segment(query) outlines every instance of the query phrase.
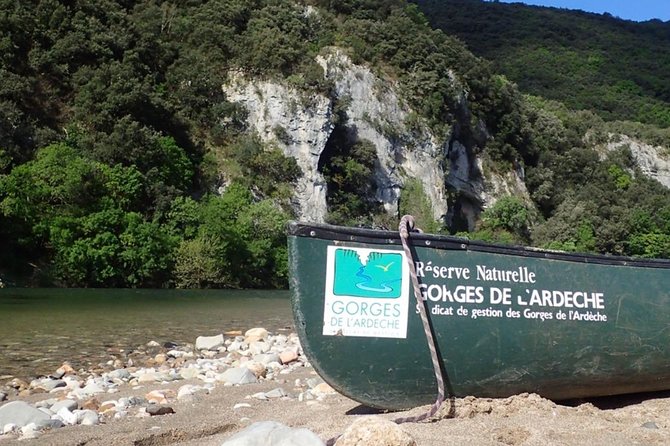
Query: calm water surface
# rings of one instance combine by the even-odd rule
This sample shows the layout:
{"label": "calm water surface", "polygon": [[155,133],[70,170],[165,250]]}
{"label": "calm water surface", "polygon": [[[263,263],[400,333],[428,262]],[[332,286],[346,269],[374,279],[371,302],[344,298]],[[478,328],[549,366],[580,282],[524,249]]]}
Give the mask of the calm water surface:
{"label": "calm water surface", "polygon": [[230,330],[244,330],[261,325],[272,332],[293,330],[288,291],[187,290],[69,289],[15,289],[0,289],[0,376],[7,375],[28,378],[51,373],[67,360],[76,368],[96,365],[111,358],[109,350],[134,348],[153,340],[159,342],[194,343],[197,336],[218,334]]}

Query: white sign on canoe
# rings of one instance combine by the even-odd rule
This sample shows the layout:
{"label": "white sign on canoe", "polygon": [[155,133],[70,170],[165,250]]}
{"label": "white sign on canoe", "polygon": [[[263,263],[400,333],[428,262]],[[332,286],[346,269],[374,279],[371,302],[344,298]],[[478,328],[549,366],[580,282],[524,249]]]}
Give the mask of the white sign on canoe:
{"label": "white sign on canoe", "polygon": [[409,295],[409,273],[404,252],[400,251],[336,246],[328,246],[323,335],[331,335],[398,338],[406,338],[407,330]]}

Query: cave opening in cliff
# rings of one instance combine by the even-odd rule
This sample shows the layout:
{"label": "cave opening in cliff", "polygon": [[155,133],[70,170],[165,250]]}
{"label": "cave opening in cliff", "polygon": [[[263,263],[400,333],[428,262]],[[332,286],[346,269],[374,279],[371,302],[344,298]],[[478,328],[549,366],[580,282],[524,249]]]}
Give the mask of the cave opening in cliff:
{"label": "cave opening in cliff", "polygon": [[446,216],[446,225],[451,235],[463,232],[469,232],[474,230],[474,222],[476,221],[475,210],[478,207],[473,205],[464,194],[452,189],[448,191],[448,196],[447,200],[449,209]]}
{"label": "cave opening in cliff", "polygon": [[377,160],[376,149],[370,141],[359,138],[355,127],[336,124],[327,142],[318,164],[318,169],[324,176],[327,186],[326,200],[328,208],[327,223],[360,226],[372,226],[374,217],[383,213],[383,208],[380,202],[375,199],[376,187],[373,174],[375,164]]}

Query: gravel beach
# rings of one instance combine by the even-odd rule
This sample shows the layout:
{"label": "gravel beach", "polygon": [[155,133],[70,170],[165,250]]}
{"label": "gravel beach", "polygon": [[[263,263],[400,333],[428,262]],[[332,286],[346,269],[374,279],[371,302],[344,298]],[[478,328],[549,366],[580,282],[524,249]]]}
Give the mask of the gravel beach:
{"label": "gravel beach", "polygon": [[[343,433],[356,420],[372,416],[388,420],[423,413],[428,406],[401,413],[377,412],[336,393],[318,377],[301,352],[295,334],[270,334],[262,328],[243,333],[230,333],[198,338],[194,344],[181,346],[150,343],[92,371],[76,371],[64,366],[52,375],[27,382],[16,378],[0,380],[0,429],[0,446],[19,445],[111,445],[154,446],[158,445],[219,446],[232,436],[259,421],[276,421],[295,428],[307,428],[324,440]],[[399,426],[419,445],[632,445],[670,445],[670,392],[612,397],[561,405],[530,393],[502,399],[460,398],[446,402],[433,420]],[[380,437],[378,444],[395,444]]]}

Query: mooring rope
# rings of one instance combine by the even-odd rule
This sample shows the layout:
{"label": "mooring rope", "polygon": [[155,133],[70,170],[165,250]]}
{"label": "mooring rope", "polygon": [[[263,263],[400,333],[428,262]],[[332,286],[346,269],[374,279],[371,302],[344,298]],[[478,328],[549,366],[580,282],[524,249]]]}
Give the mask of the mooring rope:
{"label": "mooring rope", "polygon": [[[413,216],[409,215],[405,215],[400,219],[399,231],[403,247],[406,257],[416,300],[431,356],[438,389],[438,395],[436,401],[427,412],[417,416],[398,418],[392,421],[398,424],[422,421],[431,417],[437,413],[445,399],[445,386],[436,347],[429,320],[421,294],[412,251],[410,249],[408,240],[410,236],[410,232],[415,231],[422,232],[417,228],[415,228],[415,220]],[[341,435],[338,435],[327,440],[326,446],[333,446]]]}
{"label": "mooring rope", "polygon": [[414,294],[430,352],[435,376],[437,382],[438,394],[436,401],[426,413],[417,416],[400,418],[393,421],[398,424],[421,421],[431,417],[438,411],[445,399],[445,387],[439,359],[436,347],[424,301],[421,294],[412,251],[410,248],[408,240],[410,236],[410,232],[415,229],[415,221],[413,216],[409,215],[405,215],[400,219],[399,231],[404,251],[406,256],[412,283],[414,290]]}

